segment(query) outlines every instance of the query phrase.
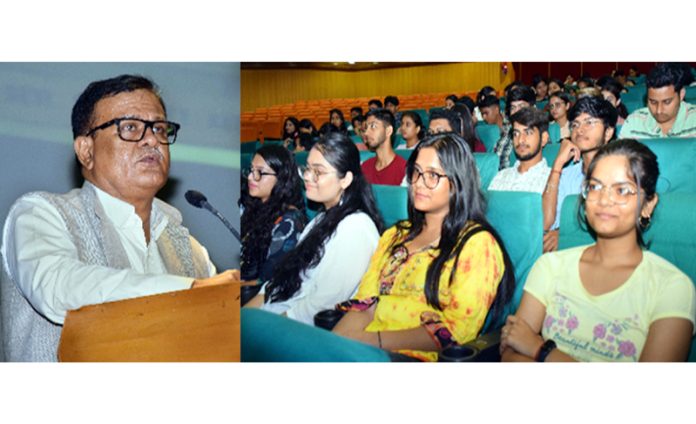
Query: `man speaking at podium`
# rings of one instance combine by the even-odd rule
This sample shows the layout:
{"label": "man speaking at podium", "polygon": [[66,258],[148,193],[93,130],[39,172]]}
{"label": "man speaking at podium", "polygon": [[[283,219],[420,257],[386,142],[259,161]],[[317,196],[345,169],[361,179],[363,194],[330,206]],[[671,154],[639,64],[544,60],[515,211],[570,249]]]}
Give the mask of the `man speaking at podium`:
{"label": "man speaking at podium", "polygon": [[206,251],[181,224],[181,216],[177,209],[154,197],[167,181],[170,162],[169,145],[174,144],[180,125],[167,120],[166,109],[154,83],[140,76],[123,75],[110,79],[91,83],[79,97],[72,110],[72,125],[75,152],[85,180],[83,187],[64,194],[37,192],[24,195],[12,207],[3,228],[1,302],[4,348],[7,361],[55,361],[61,330],[67,311],[87,305],[228,282],[238,279],[236,272],[228,271],[217,275]]}

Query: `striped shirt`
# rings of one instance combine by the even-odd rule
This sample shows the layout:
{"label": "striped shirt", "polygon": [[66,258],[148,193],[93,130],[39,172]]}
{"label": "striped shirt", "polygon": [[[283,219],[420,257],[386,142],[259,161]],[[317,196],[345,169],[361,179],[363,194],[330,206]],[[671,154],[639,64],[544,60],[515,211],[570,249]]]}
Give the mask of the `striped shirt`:
{"label": "striped shirt", "polygon": [[620,138],[634,138],[638,139],[655,138],[685,138],[696,137],[696,106],[682,101],[676,119],[672,127],[667,134],[664,134],[660,126],[650,112],[648,107],[641,108],[629,115],[621,129]]}

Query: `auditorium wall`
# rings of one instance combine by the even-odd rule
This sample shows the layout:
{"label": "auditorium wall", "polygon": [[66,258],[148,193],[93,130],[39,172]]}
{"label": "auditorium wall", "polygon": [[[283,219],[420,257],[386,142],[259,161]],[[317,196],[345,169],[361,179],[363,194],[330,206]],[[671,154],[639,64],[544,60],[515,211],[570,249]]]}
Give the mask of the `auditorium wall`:
{"label": "auditorium wall", "polygon": [[365,97],[377,97],[382,98],[387,95],[403,95],[425,93],[478,91],[483,85],[491,85],[497,89],[501,89],[514,79],[512,64],[507,67],[507,74],[499,62],[470,62],[400,67],[360,71],[344,71],[301,69],[241,69],[241,108],[243,112],[252,111],[257,108],[290,103],[300,100]]}

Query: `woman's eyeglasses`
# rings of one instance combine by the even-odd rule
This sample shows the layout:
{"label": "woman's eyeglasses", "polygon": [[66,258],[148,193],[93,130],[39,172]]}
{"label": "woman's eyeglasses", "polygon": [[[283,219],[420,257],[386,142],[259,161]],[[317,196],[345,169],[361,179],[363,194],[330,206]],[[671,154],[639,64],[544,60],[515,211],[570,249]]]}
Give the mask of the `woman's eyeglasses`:
{"label": "woman's eyeglasses", "polygon": [[275,173],[265,172],[260,169],[256,168],[245,168],[242,173],[245,178],[251,178],[256,181],[260,181],[263,177],[264,176],[276,176],[276,174]]}

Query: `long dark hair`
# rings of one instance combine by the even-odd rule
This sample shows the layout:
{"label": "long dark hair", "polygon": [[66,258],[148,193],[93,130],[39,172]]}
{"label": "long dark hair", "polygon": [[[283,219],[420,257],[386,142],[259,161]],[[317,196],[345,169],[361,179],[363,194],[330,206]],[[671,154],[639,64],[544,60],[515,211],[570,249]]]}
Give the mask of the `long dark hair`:
{"label": "long dark hair", "polygon": [[[295,116],[290,116],[285,119],[281,132],[281,139],[284,140],[288,138],[292,138],[294,142],[294,140],[298,135],[300,126],[300,122]],[[291,133],[286,132],[286,125],[288,121],[292,122],[295,128],[295,132]]]}
{"label": "long dark hair", "polygon": [[[638,192],[638,202],[636,214],[636,232],[638,245],[642,248],[650,247],[643,241],[642,234],[647,227],[640,214],[645,203],[650,201],[655,197],[657,182],[660,174],[657,157],[646,145],[634,139],[621,139],[609,143],[601,147],[589,165],[585,179],[585,184],[589,183],[597,163],[604,157],[612,155],[624,156],[628,162],[628,175],[634,179]],[[597,235],[587,221],[585,214],[585,199],[581,195],[577,217],[581,227],[588,231],[595,240]]]}
{"label": "long dark hair", "polygon": [[[438,248],[440,252],[430,265],[426,274],[425,291],[427,303],[438,310],[442,310],[439,299],[440,278],[446,261],[456,257],[455,263],[468,240],[475,234],[482,231],[487,231],[494,237],[502,252],[505,269],[489,312],[493,323],[501,323],[504,318],[505,307],[512,298],[515,288],[515,280],[513,266],[501,238],[485,217],[486,201],[480,189],[479,174],[471,151],[466,141],[456,133],[440,133],[427,137],[418,144],[407,164],[407,175],[412,175],[419,151],[425,148],[434,148],[451,185],[450,192],[449,212],[443,222]],[[409,190],[408,201],[408,221],[402,221],[397,224],[399,233],[408,232],[407,238],[391,247],[393,252],[420,234],[425,223],[425,213],[415,209],[411,190]],[[450,275],[449,284],[451,285],[456,271],[453,269]]]}
{"label": "long dark hair", "polygon": [[288,210],[294,208],[304,213],[304,203],[302,195],[302,187],[294,158],[288,150],[279,145],[265,145],[257,150],[255,154],[263,158],[276,175],[276,181],[269,198],[265,203],[259,199],[247,195],[243,197],[242,205],[245,209],[241,219],[242,242],[241,261],[241,273],[248,279],[256,279],[257,275],[248,275],[256,268],[256,274],[260,271],[260,266],[265,260],[271,241],[271,234],[275,221]]}
{"label": "long dark hair", "polygon": [[348,216],[356,212],[364,212],[371,218],[380,233],[383,229],[383,224],[370,186],[365,179],[361,170],[359,153],[357,147],[346,135],[336,132],[328,132],[312,149],[318,151],[336,170],[338,178],[342,178],[350,171],[353,176],[351,184],[346,188],[339,203],[327,210],[321,208],[325,213],[297,246],[283,257],[266,286],[265,297],[265,302],[277,302],[289,299],[299,290],[302,284],[302,272],[317,266],[324,254],[325,243],[334,233],[340,222]]}

